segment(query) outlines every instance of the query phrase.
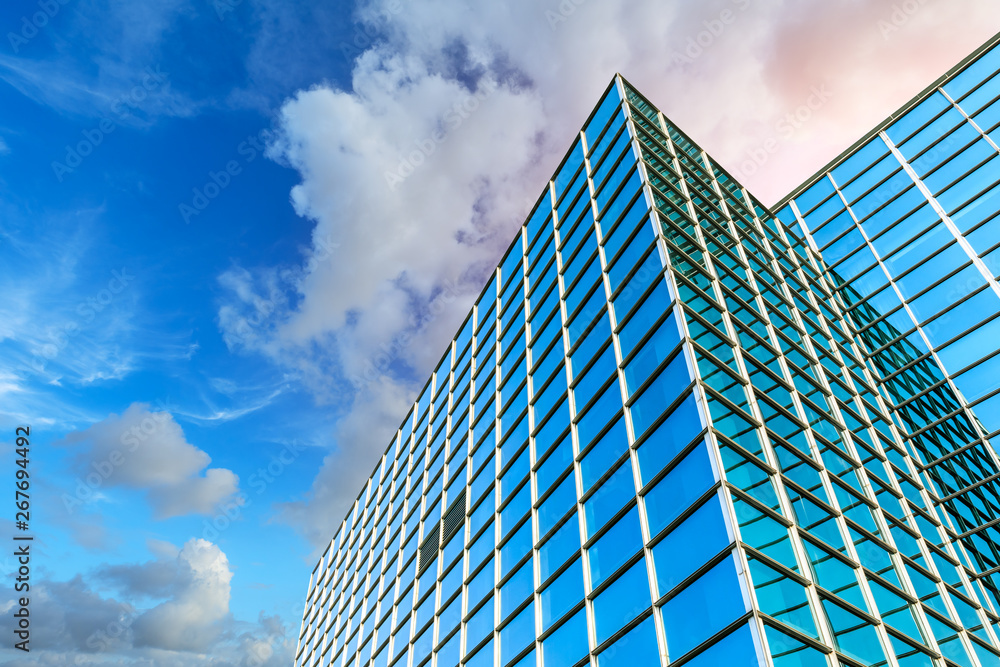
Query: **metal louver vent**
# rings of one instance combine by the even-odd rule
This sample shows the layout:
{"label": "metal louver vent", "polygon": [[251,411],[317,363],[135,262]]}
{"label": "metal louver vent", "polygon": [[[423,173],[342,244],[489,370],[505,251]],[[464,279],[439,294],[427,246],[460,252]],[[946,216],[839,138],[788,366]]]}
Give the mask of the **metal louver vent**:
{"label": "metal louver vent", "polygon": [[417,575],[420,576],[430,565],[435,559],[440,546],[440,523],[438,523],[435,530],[430,531],[421,544],[419,548],[417,560]]}
{"label": "metal louver vent", "polygon": [[443,537],[442,542],[447,543],[450,538],[463,526],[466,513],[466,493],[464,488],[461,493],[455,498],[445,515],[443,521]]}

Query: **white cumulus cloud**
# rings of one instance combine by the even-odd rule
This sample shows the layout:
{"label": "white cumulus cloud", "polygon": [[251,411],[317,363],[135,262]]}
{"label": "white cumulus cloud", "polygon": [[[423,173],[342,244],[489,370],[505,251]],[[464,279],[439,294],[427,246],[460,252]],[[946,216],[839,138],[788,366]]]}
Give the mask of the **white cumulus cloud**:
{"label": "white cumulus cloud", "polygon": [[[615,72],[621,73],[765,202],[774,202],[998,30],[1000,7],[968,0],[924,5],[901,17],[893,0],[844,3],[779,0],[728,0],[618,3],[518,0],[502,3],[438,0],[416,3],[370,0],[357,10],[367,32],[378,36],[355,60],[349,89],[320,85],[298,92],[280,113],[280,135],[269,155],[297,169],[302,181],[290,191],[295,210],[313,223],[313,245],[299,269],[230,270],[220,280],[228,295],[219,312],[220,328],[230,348],[260,352],[309,379],[322,400],[335,402],[347,412],[334,437],[335,446],[303,503],[286,506],[289,517],[317,540],[309,515],[340,519],[386,442],[405,410],[386,410],[415,394],[468,311],[470,305]],[[368,426],[359,438],[354,421]]]}
{"label": "white cumulus cloud", "polygon": [[212,459],[206,452],[188,442],[181,427],[167,410],[153,410],[148,404],[132,403],[121,415],[113,414],[83,430],[68,434],[62,444],[77,448],[74,463],[79,476],[75,500],[82,501],[106,488],[119,487],[146,490],[156,518],[165,518],[193,513],[208,514],[238,493],[238,476],[226,468],[207,468]]}

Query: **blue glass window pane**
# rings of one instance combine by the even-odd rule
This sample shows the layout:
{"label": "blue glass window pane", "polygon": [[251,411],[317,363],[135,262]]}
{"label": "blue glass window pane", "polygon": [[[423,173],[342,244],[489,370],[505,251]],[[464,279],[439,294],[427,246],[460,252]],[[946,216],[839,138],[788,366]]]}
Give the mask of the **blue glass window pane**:
{"label": "blue glass window pane", "polygon": [[[545,493],[554,482],[566,469],[573,460],[572,439],[567,435],[555,447],[536,472],[537,491],[539,496]],[[541,452],[538,456],[542,456]]]}
{"label": "blue glass window pane", "polygon": [[883,650],[874,627],[855,614],[825,598],[822,602],[823,608],[827,615],[838,649],[847,655],[866,664],[886,664]]}
{"label": "blue glass window pane", "polygon": [[942,193],[937,195],[938,201],[949,214],[960,208],[998,181],[998,166],[1000,166],[1000,156],[997,156],[979,167]]}
{"label": "blue glass window pane", "polygon": [[645,558],[642,558],[611,584],[594,599],[594,608],[596,643],[600,645],[651,605],[652,601],[648,592],[648,581]]}
{"label": "blue glass window pane", "polygon": [[[581,338],[589,333],[595,325],[594,320],[605,306],[606,296],[603,284],[598,282],[591,291],[584,294],[581,298],[585,299],[585,304],[576,311],[567,308],[568,323],[567,328],[570,347],[576,345]],[[598,345],[605,339],[601,338],[596,341]]]}
{"label": "blue glass window pane", "polygon": [[409,617],[399,629],[395,632],[393,643],[393,660],[403,651],[407,648],[409,639],[412,617]]}
{"label": "blue glass window pane", "polygon": [[[748,625],[744,625],[709,647],[685,664],[691,667],[757,667],[761,664],[758,661],[752,631]],[[791,665],[776,662],[774,667],[791,667]],[[826,665],[825,660],[822,665]]]}
{"label": "blue glass window pane", "polygon": [[513,491],[527,475],[530,468],[530,449],[525,447],[517,457],[514,463],[510,465],[501,477],[500,482],[501,497],[502,501],[509,497]]}
{"label": "blue glass window pane", "polygon": [[[912,300],[910,305],[918,321],[923,322],[942,313],[948,313],[954,303],[979,288],[987,284],[976,266],[970,264],[943,282]],[[962,331],[975,323],[977,319],[966,319]],[[940,278],[941,273],[923,278],[926,280]],[[996,301],[995,295],[992,300]]]}
{"label": "blue glass window pane", "polygon": [[546,236],[552,232],[551,216],[551,197],[546,187],[537,204],[526,224],[527,238],[527,244],[529,248],[537,249],[536,242],[538,239]]}
{"label": "blue glass window pane", "polygon": [[487,495],[485,498],[475,510],[469,520],[470,528],[470,535],[475,535],[485,525],[493,519],[495,507],[495,495]]}
{"label": "blue glass window pane", "polygon": [[[619,321],[623,320],[625,314],[631,311],[634,305],[643,294],[646,286],[655,278],[661,276],[663,269],[662,261],[655,245],[650,245],[643,237],[643,242],[647,244],[647,249],[643,249],[642,259],[636,263],[637,255],[630,257],[631,248],[623,252],[617,263],[609,271],[609,283],[614,294],[613,301]],[[622,281],[626,281],[624,288],[620,289]],[[634,273],[630,273],[635,265],[637,267]]]}
{"label": "blue glass window pane", "polygon": [[652,667],[660,664],[660,654],[655,631],[654,619],[651,615],[598,655],[598,667]]}
{"label": "blue glass window pane", "polygon": [[893,142],[898,144],[927,123],[945,109],[951,106],[947,99],[939,92],[934,92],[924,100],[904,114],[887,129],[886,133]]}
{"label": "blue glass window pane", "polygon": [[[637,171],[633,171],[625,184],[611,202],[606,202],[606,196],[597,201],[599,217],[603,216],[602,222],[613,219],[620,213],[621,208],[626,202],[630,201],[633,194],[642,187],[642,182]],[[644,197],[641,199],[644,205]]]}
{"label": "blue glass window pane", "polygon": [[627,155],[622,159],[622,155],[629,146],[631,139],[630,133],[622,126],[620,130],[610,131],[608,136],[613,143],[609,143],[602,137],[601,144],[591,161],[593,171],[591,176],[596,189],[600,189],[610,173],[620,161],[631,161],[631,155]]}
{"label": "blue glass window pane", "polygon": [[824,177],[819,180],[813,185],[797,196],[795,200],[800,212],[805,215],[822,201],[825,201],[828,197],[834,193],[834,188],[829,179]]}
{"label": "blue glass window pane", "polygon": [[[461,620],[462,610],[462,597],[459,595],[454,598],[441,612],[438,619],[439,637],[443,637],[458,626]],[[457,570],[461,571],[460,566]]]}
{"label": "blue glass window pane", "polygon": [[536,453],[540,454],[546,452],[553,445],[557,443],[567,428],[569,421],[569,412],[568,399],[564,394],[564,398],[551,414],[544,425],[538,430],[535,437],[536,441]]}
{"label": "blue glass window pane", "polygon": [[944,367],[951,372],[957,372],[983,356],[984,350],[996,349],[997,341],[1000,341],[1000,317],[986,323],[939,351],[939,356]]}
{"label": "blue glass window pane", "polygon": [[817,228],[816,242],[822,246],[840,234],[845,229],[843,214],[837,215],[844,210],[845,206],[840,196],[830,198],[820,205],[813,211],[806,215],[808,224]]}
{"label": "blue glass window pane", "polygon": [[[825,247],[831,242],[842,234],[847,229],[854,224],[849,212],[845,210],[823,226],[813,232],[813,238],[818,247]],[[820,219],[809,216],[806,221],[810,226],[819,224]]]}
{"label": "blue glass window pane", "polygon": [[538,508],[538,535],[546,535],[567,512],[571,508],[575,507],[576,497],[576,489],[575,478],[574,474],[569,474]]}
{"label": "blue glass window pane", "polygon": [[653,423],[691,383],[691,376],[684,355],[677,355],[639,395],[630,407],[634,432],[637,438],[649,428]]}
{"label": "blue glass window pane", "polygon": [[944,90],[954,99],[959,99],[982,82],[987,79],[997,70],[1000,53],[1000,48],[995,46],[978,58],[943,86]]}
{"label": "blue glass window pane", "polygon": [[622,408],[622,402],[619,384],[616,379],[610,383],[596,401],[588,407],[586,412],[577,423],[577,432],[581,450],[586,449],[597,435],[603,430],[608,423]]}
{"label": "blue glass window pane", "polygon": [[586,454],[581,461],[580,465],[583,491],[585,493],[603,476],[628,448],[628,438],[624,418],[622,417],[616,422]]}
{"label": "blue glass window pane", "polygon": [[617,364],[613,347],[609,345],[604,350],[598,360],[587,370],[574,387],[574,400],[578,411],[589,403],[590,401],[609,379],[614,375],[617,368]]}
{"label": "blue glass window pane", "polygon": [[[597,194],[595,200],[597,204],[598,210],[603,210],[612,196],[617,192],[618,186],[636,174],[634,162],[634,155],[629,149],[621,159],[616,169],[604,182]],[[625,187],[631,189],[631,184],[626,184]]]}
{"label": "blue glass window pane", "polygon": [[[998,201],[1000,197],[1000,186],[994,186],[978,196],[951,216],[953,222],[957,225],[961,232],[966,233],[973,227],[992,215],[1000,208]],[[995,225],[986,225],[967,235],[976,251],[981,252],[992,246],[1000,239],[996,238],[1000,232]],[[979,242],[979,235],[988,235],[990,240],[986,242]]]}
{"label": "blue glass window pane", "polygon": [[559,169],[554,178],[556,193],[557,198],[562,198],[569,188],[578,169],[583,163],[584,154],[581,140],[578,137],[564,163]]}
{"label": "blue glass window pane", "polygon": [[534,605],[529,605],[500,631],[499,639],[500,643],[500,664],[505,665],[535,640],[535,624]]}
{"label": "blue glass window pane", "polygon": [[460,657],[460,647],[461,633],[455,633],[447,642],[447,643],[437,651],[437,665],[458,665]]}
{"label": "blue glass window pane", "polygon": [[[995,149],[984,140],[979,140],[950,159],[946,163],[924,179],[925,185],[933,192],[939,192],[962,176],[972,166],[995,154]],[[978,132],[966,125],[970,135],[978,136]],[[956,134],[961,133],[957,132],[941,143],[945,145]],[[942,146],[937,146],[928,153],[932,153]]]}
{"label": "blue glass window pane", "polygon": [[594,151],[594,143],[603,129],[612,117],[620,115],[622,101],[616,86],[612,86],[600,103],[584,129],[591,151]]}
{"label": "blue glass window pane", "polygon": [[652,549],[658,588],[659,597],[666,594],[719,552],[731,542],[719,502],[716,497],[712,497],[666,536]]}
{"label": "blue glass window pane", "polygon": [[904,218],[890,229],[873,240],[872,245],[882,257],[888,256],[923,232],[930,225],[936,224],[939,219],[929,204],[921,207],[911,214]]}
{"label": "blue glass window pane", "polygon": [[514,497],[500,512],[500,519],[501,535],[505,537],[529,510],[531,506],[530,484],[524,484]]}
{"label": "blue glass window pane", "polygon": [[709,457],[707,446],[703,442],[682,460],[644,496],[647,519],[651,535],[655,535],[689,507],[696,500],[702,496],[716,481]]}
{"label": "blue glass window pane", "polygon": [[[644,197],[639,196],[634,202],[626,215],[617,223],[612,219],[602,219],[602,229],[604,233],[604,239],[605,257],[610,261],[615,257],[635,229],[648,221],[646,217],[648,207]],[[626,189],[615,199],[629,198],[635,195],[634,190]],[[653,236],[651,229],[648,235]],[[610,227],[613,223],[615,227]]]}
{"label": "blue glass window pane", "polygon": [[[414,664],[419,664],[430,654],[433,644],[433,627],[429,627],[414,639],[413,657]],[[359,664],[365,664],[367,661],[363,653],[359,660]]]}
{"label": "blue glass window pane", "polygon": [[[492,599],[485,604],[467,621],[465,630],[466,634],[466,645],[467,649],[475,646],[493,632],[494,626],[494,616],[493,601]],[[492,649],[490,653],[492,657]]]}
{"label": "blue glass window pane", "polygon": [[[956,386],[960,389],[967,400],[971,402],[977,401],[1000,387],[1000,356],[995,356],[990,359],[979,363],[955,378]],[[977,416],[980,411],[976,410]]]}
{"label": "blue glass window pane", "polygon": [[547,638],[543,641],[542,646],[543,659],[545,667],[571,667],[587,655],[589,648],[586,615],[586,609],[581,609]]}
{"label": "blue glass window pane", "polygon": [[[900,153],[906,158],[910,159],[927,148],[938,139],[946,135],[959,124],[964,121],[963,115],[956,108],[950,108],[929,124],[904,142],[899,144]],[[943,100],[942,106],[951,106],[939,93],[935,93],[928,101],[935,98]],[[916,122],[926,122],[928,116]]]}
{"label": "blue glass window pane", "polygon": [[568,291],[565,296],[566,307],[567,313],[575,313],[577,309],[584,301],[590,297],[592,287],[600,281],[601,273],[601,269],[598,256],[595,254],[591,261],[585,266],[580,277],[577,282],[570,287],[567,282]]}
{"label": "blue glass window pane", "polygon": [[[493,641],[492,639],[477,650],[471,658],[467,658],[464,664],[467,667],[494,667],[494,658]],[[403,667],[403,664],[399,664],[392,667]],[[473,644],[468,645],[473,647]]]}
{"label": "blue glass window pane", "polygon": [[[579,524],[575,516],[571,516],[539,549],[539,566],[541,581],[545,580],[567,560],[569,556],[577,552],[581,546],[579,528]],[[528,522],[529,528],[529,540],[530,538],[530,522]]]}
{"label": "blue glass window pane", "polygon": [[582,559],[577,559],[550,584],[540,593],[542,631],[549,629],[556,622],[570,609],[583,600],[585,594],[583,578]]}
{"label": "blue glass window pane", "polygon": [[491,558],[487,563],[473,578],[468,584],[467,589],[468,606],[472,607],[479,603],[485,596],[493,590],[495,583],[494,564]]}
{"label": "blue glass window pane", "polygon": [[[666,283],[661,280],[628,321],[619,334],[619,340],[623,358],[628,356],[639,340],[644,337],[654,323],[660,318],[670,305],[670,295]],[[615,311],[619,322],[624,318],[625,313],[617,307]]]}
{"label": "blue glass window pane", "polygon": [[768,625],[764,629],[775,667],[827,667],[828,664],[824,653]]}
{"label": "blue glass window pane", "polygon": [[[600,286],[595,294],[599,298],[597,302],[593,313],[586,315],[586,311],[590,308],[589,302],[584,311],[584,315],[569,325],[570,342],[577,345],[571,353],[571,361],[574,377],[578,376],[594,356],[605,344],[611,338],[611,331],[607,314],[603,313],[597,320],[592,319],[604,305],[604,293],[603,286]],[[577,322],[581,323],[577,331]]]}
{"label": "blue glass window pane", "polygon": [[536,663],[536,658],[534,649],[527,654],[520,660],[515,664],[509,667],[535,667]]}
{"label": "blue glass window pane", "polygon": [[501,620],[503,620],[531,595],[534,589],[533,580],[533,561],[529,558],[516,572],[511,578],[504,582],[500,589],[500,606]]}
{"label": "blue glass window pane", "polygon": [[[831,266],[838,264],[842,259],[864,244],[864,238],[859,230],[855,228],[829,245],[821,250],[824,260]],[[844,274],[842,270],[837,272],[844,276]]]}
{"label": "blue glass window pane", "polygon": [[634,507],[613,526],[595,543],[588,550],[588,554],[592,587],[596,588],[609,576],[641,549],[643,544],[637,506]]}
{"label": "blue glass window pane", "polygon": [[947,246],[953,241],[953,237],[945,225],[937,225],[930,228],[928,232],[920,235],[913,241],[903,248],[884,260],[887,267],[892,275],[900,275],[927,258],[932,254]]}
{"label": "blue glass window pane", "polygon": [[756,559],[750,558],[749,563],[750,572],[760,609],[774,618],[814,638],[819,637],[807,599],[804,587],[793,579]]}
{"label": "blue glass window pane", "polygon": [[694,394],[689,394],[641,445],[637,451],[643,484],[650,480],[682,451],[703,429]]}
{"label": "blue glass window pane", "polygon": [[660,325],[652,336],[645,342],[640,350],[627,364],[624,369],[627,390],[630,394],[636,390],[665,359],[676,349],[680,342],[680,337],[675,319],[672,312]]}
{"label": "blue glass window pane", "polygon": [[732,558],[726,558],[666,603],[660,610],[666,632],[668,653],[674,661],[738,618],[746,612],[740,585]]}
{"label": "blue glass window pane", "polygon": [[626,460],[601,486],[584,504],[584,510],[587,533],[587,539],[591,538],[614,514],[636,495],[632,471],[631,460]]}
{"label": "blue glass window pane", "polygon": [[501,564],[501,577],[505,576],[522,557],[530,550],[532,538],[531,521],[526,521],[517,531],[513,537],[500,548]]}
{"label": "blue glass window pane", "polygon": [[881,137],[875,136],[865,146],[855,151],[850,157],[835,168],[832,173],[835,182],[842,186],[846,184],[865,169],[879,160],[890,151]]}

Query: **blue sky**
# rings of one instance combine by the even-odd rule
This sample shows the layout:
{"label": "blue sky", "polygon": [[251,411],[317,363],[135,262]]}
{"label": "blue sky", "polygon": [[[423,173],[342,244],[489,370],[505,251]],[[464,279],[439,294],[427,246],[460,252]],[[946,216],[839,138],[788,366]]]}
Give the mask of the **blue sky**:
{"label": "blue sky", "polygon": [[[10,462],[16,425],[32,425],[33,639],[31,655],[0,647],[0,660],[15,664],[289,665],[311,568],[546,180],[614,73],[619,70],[764,199],[771,202],[800,182],[1000,28],[1000,9],[972,2],[927,4],[907,13],[891,2],[841,3],[724,0],[702,3],[515,2],[497,6],[453,0],[322,3],[211,0],[135,3],[100,0],[9,2],[0,9],[0,451]],[[6,637],[13,594],[5,583],[0,599]],[[125,628],[115,640],[94,639],[110,628]],[[14,533],[11,514],[0,513],[4,534]]]}

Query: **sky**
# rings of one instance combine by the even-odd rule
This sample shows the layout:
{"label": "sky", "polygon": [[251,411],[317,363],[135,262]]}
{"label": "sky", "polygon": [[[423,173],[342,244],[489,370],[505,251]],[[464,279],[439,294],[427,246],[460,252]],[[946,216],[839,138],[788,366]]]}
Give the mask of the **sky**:
{"label": "sky", "polygon": [[14,568],[13,548],[0,547],[0,663],[12,665],[286,666],[292,663],[310,571],[520,224],[615,72],[620,72],[764,202],[773,204],[1000,29],[1000,4],[967,0],[725,0],[660,2],[393,0],[318,3],[254,0],[16,0],[0,6],[0,461],[0,497],[14,496],[17,426],[30,426],[30,528],[17,530],[12,501],[0,513],[0,540],[31,533],[31,653],[13,650]]}

